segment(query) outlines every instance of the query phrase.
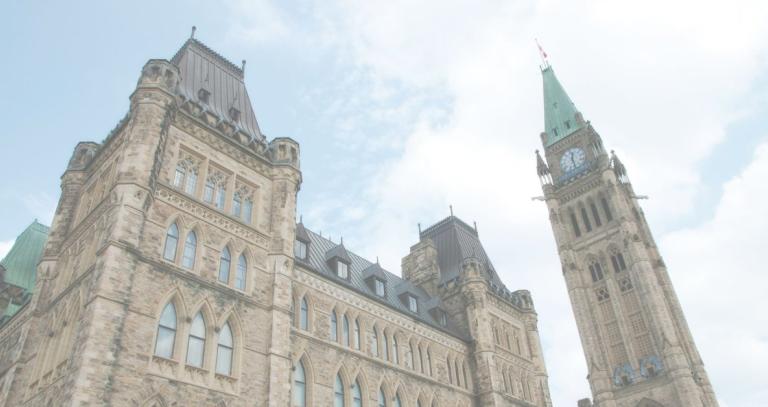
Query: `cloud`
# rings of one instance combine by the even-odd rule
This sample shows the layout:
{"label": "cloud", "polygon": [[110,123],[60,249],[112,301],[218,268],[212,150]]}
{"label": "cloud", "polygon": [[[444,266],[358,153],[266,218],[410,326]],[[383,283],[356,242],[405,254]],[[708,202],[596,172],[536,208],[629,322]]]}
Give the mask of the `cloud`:
{"label": "cloud", "polygon": [[[322,46],[336,51],[351,80],[324,84],[320,93],[334,95],[343,101],[328,104],[326,116],[337,124],[332,139],[354,151],[366,150],[365,160],[341,160],[321,168],[304,167],[304,171],[340,169],[337,182],[345,185],[314,196],[301,195],[308,224],[345,236],[345,243],[370,258],[380,256],[384,265],[397,273],[401,259],[416,240],[416,222],[425,226],[447,215],[449,203],[467,221],[477,220],[484,245],[510,289],[530,288],[536,301],[554,405],[568,405],[589,394],[585,365],[544,205],[529,198],[540,194],[532,151],[540,146],[538,135],[542,129],[541,84],[536,62],[538,58],[533,39],[538,37],[549,53],[558,76],[579,108],[603,136],[605,145],[618,151],[638,192],[655,198],[643,204],[668,260],[670,270],[720,397],[731,406],[767,404],[755,365],[768,362],[762,355],[766,335],[750,327],[753,313],[734,320],[728,338],[716,333],[723,314],[737,306],[714,307],[715,301],[701,303],[701,298],[732,298],[745,283],[737,280],[721,286],[711,267],[703,269],[717,285],[693,275],[703,253],[717,253],[720,261],[749,268],[754,266],[718,253],[717,244],[732,245],[742,233],[764,243],[747,224],[723,221],[720,208],[732,205],[734,191],[756,187],[748,171],[728,184],[716,217],[700,229],[673,232],[677,220],[692,212],[704,185],[698,169],[717,145],[728,141],[727,125],[754,112],[743,103],[757,75],[765,71],[768,42],[768,3],[757,1],[717,2],[653,0],[639,3],[598,0],[587,4],[555,0],[535,1],[420,1],[358,2],[341,0],[312,3],[309,23],[293,17],[282,20],[287,30],[322,38]],[[745,369],[736,368],[742,361],[718,353],[733,346],[757,352]],[[733,303],[749,310],[753,292]],[[725,231],[730,230],[731,240],[715,241]],[[377,151],[397,151],[376,160]],[[749,274],[746,281],[766,281],[762,277]],[[352,169],[365,166],[358,179]],[[348,185],[366,185],[350,193]],[[747,205],[758,205],[760,201],[744,199]],[[764,158],[758,153],[751,169]],[[303,156],[321,153],[303,149]],[[722,294],[720,287],[733,290]]]}

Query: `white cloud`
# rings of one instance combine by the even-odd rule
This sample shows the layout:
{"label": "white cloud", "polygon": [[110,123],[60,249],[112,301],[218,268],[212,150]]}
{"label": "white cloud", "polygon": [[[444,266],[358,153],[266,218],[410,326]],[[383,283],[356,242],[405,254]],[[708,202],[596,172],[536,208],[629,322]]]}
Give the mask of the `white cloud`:
{"label": "white cloud", "polygon": [[13,246],[15,239],[11,240],[5,241],[0,241],[0,259],[3,259]]}
{"label": "white cloud", "polygon": [[[557,75],[587,119],[591,119],[607,145],[620,153],[638,192],[654,197],[644,205],[655,230],[692,211],[702,184],[697,167],[725,139],[728,123],[751,112],[740,102],[765,65],[768,35],[768,3],[757,1],[720,2],[655,0],[643,2],[594,1],[588,4],[555,0],[510,2],[432,1],[359,2],[342,0],[315,4],[324,45],[338,50],[368,83],[365,94],[343,86],[349,97],[369,97],[378,101],[399,93],[405,100],[401,106],[361,102],[342,108],[341,139],[353,147],[387,145],[373,133],[359,130],[373,116],[384,118],[380,125],[403,129],[401,154],[379,165],[367,189],[342,201],[334,194],[307,204],[314,216],[308,221],[344,231],[350,245],[370,257],[378,256],[394,272],[416,237],[416,222],[431,223],[446,215],[448,203],[455,205],[457,215],[478,222],[482,240],[509,287],[531,289],[538,308],[554,405],[570,405],[589,394],[583,357],[543,204],[529,199],[541,193],[534,171],[533,149],[540,148],[538,135],[542,128],[541,88],[534,38],[538,37],[552,58]],[[716,253],[729,271],[733,264],[750,267],[714,250],[718,243],[731,244],[736,236],[752,236],[754,245],[767,241],[747,224],[724,221],[719,209],[715,219],[700,229],[679,232],[661,240],[672,275],[720,397],[731,406],[767,404],[757,364],[765,364],[765,334],[750,327],[751,314],[732,321],[728,338],[717,334],[721,316],[737,307],[714,307],[715,301],[699,302],[700,298],[720,298],[722,287],[729,287],[729,300],[745,285],[751,285],[744,297],[733,301],[745,310],[759,303],[752,297],[760,279],[720,283],[712,267],[701,271],[717,285],[685,272],[701,261],[701,253]],[[720,207],[734,206],[732,195],[744,188],[759,188],[753,181],[732,181]],[[755,351],[753,360],[734,359],[718,352],[732,346]],[[437,92],[451,100],[437,109],[424,94]],[[356,208],[344,216],[329,215],[349,207]],[[733,239],[716,241],[729,230]],[[761,201],[744,199],[745,205],[756,205]],[[754,179],[747,170],[739,180]],[[413,104],[414,95],[428,102]],[[759,154],[751,171],[763,159]]]}

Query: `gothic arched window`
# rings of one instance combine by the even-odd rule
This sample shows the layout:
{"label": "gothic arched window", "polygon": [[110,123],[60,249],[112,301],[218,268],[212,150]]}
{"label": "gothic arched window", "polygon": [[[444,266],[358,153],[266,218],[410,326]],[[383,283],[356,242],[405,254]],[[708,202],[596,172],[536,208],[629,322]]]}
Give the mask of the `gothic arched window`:
{"label": "gothic arched window", "polygon": [[233,346],[233,339],[231,329],[229,323],[225,323],[219,333],[217,352],[216,373],[230,376],[232,372]]}
{"label": "gothic arched window", "polygon": [[360,325],[357,319],[355,319],[354,322],[354,332],[353,336],[354,342],[354,348],[358,350],[360,350],[361,346],[361,338]]}
{"label": "gothic arched window", "polygon": [[306,386],[306,376],[305,369],[303,364],[300,360],[295,366],[294,372],[293,389],[293,407],[306,407],[306,395],[307,391]]}
{"label": "gothic arched window", "polygon": [[167,260],[172,262],[176,260],[176,253],[178,244],[179,234],[179,230],[175,222],[167,230],[163,257]]}
{"label": "gothic arched window", "polygon": [[198,312],[194,318],[191,327],[188,339],[187,359],[187,364],[195,367],[202,368],[204,359],[204,355],[206,335],[206,327],[202,312]]}
{"label": "gothic arched window", "polygon": [[422,374],[425,373],[425,369],[423,356],[422,351],[420,347],[417,347],[418,357],[419,364],[420,366],[420,370]]}
{"label": "gothic arched window", "polygon": [[399,359],[398,344],[397,340],[395,336],[393,336],[392,355],[392,362],[395,364],[399,364]]}
{"label": "gothic arched window", "polygon": [[427,374],[430,376],[432,376],[432,370],[431,355],[429,350],[427,350],[426,355]]}
{"label": "gothic arched window", "polygon": [[196,251],[197,239],[196,235],[194,231],[190,231],[187,235],[184,245],[183,255],[182,260],[182,267],[189,269],[191,269],[194,267]]}
{"label": "gothic arched window", "polygon": [[361,388],[358,381],[357,380],[353,383],[352,390],[352,407],[362,407],[362,393]]}
{"label": "gothic arched window", "polygon": [[598,210],[595,204],[590,200],[589,206],[593,216],[595,223],[596,227],[601,227],[602,223]]}
{"label": "gothic arched window", "polygon": [[592,230],[592,225],[586,210],[583,206],[580,206],[580,211],[585,228],[587,232],[591,232]]}
{"label": "gothic arched window", "polygon": [[402,407],[402,405],[401,398],[399,393],[400,392],[396,393],[394,403],[394,407]]}
{"label": "gothic arched window", "polygon": [[343,383],[340,373],[336,375],[334,390],[334,407],[345,407],[345,395]]}
{"label": "gothic arched window", "polygon": [[599,262],[598,261],[594,261],[589,264],[589,268],[592,280],[595,282],[602,280],[604,277],[603,271],[601,266]]}
{"label": "gothic arched window", "polygon": [[238,259],[238,262],[235,279],[235,288],[242,290],[244,290],[246,285],[247,265],[247,260],[244,254],[241,254]]}
{"label": "gothic arched window", "polygon": [[406,364],[408,368],[414,369],[414,358],[413,345],[409,344],[407,349],[406,360]]}
{"label": "gothic arched window", "polygon": [[384,392],[382,388],[380,388],[378,394],[378,407],[387,407],[386,399],[385,396]]}
{"label": "gothic arched window", "polygon": [[343,317],[342,333],[343,345],[348,346],[350,345],[350,329],[348,317],[345,314]]}
{"label": "gothic arched window", "polygon": [[601,205],[605,214],[607,222],[609,222],[613,220],[613,218],[608,202],[606,198],[603,197],[599,200],[601,201]]}
{"label": "gothic arched window", "polygon": [[196,190],[198,170],[197,163],[190,157],[186,157],[177,164],[174,177],[174,185],[176,188],[181,189],[186,193],[192,195],[194,194]]}
{"label": "gothic arched window", "polygon": [[452,385],[454,381],[453,376],[453,372],[450,359],[448,358],[447,357],[446,362],[447,370],[450,384],[451,383]]}
{"label": "gothic arched window", "polygon": [[338,323],[337,314],[335,310],[331,313],[330,335],[330,339],[335,342],[338,341]]}
{"label": "gothic arched window", "polygon": [[169,359],[172,358],[174,349],[177,326],[177,318],[175,306],[171,301],[164,308],[159,319],[155,349],[155,355]]}
{"label": "gothic arched window", "polygon": [[624,258],[621,252],[617,250],[614,250],[611,255],[611,261],[614,269],[616,273],[627,270],[627,267]]}
{"label": "gothic arched window", "polygon": [[575,214],[572,209],[570,210],[569,211],[569,215],[571,222],[574,234],[577,238],[581,236],[581,232],[577,218]]}
{"label": "gothic arched window", "polygon": [[371,352],[374,357],[376,357],[379,355],[378,348],[378,332],[376,328],[377,327],[374,327],[371,339]]}
{"label": "gothic arched window", "polygon": [[229,282],[229,277],[231,262],[231,257],[230,250],[226,246],[221,253],[219,271],[218,276],[218,280],[226,284]]}
{"label": "gothic arched window", "polygon": [[386,331],[382,336],[383,344],[382,348],[383,352],[383,359],[385,360],[389,360],[389,343]]}
{"label": "gothic arched window", "polygon": [[308,330],[308,303],[305,297],[302,297],[300,304],[300,314],[299,325],[300,329],[304,330]]}

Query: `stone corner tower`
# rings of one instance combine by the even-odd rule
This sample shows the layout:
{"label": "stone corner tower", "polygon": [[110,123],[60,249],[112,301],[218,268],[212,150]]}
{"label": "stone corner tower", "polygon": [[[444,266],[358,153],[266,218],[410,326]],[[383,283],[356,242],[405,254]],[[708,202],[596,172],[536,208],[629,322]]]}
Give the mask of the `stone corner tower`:
{"label": "stone corner tower", "polygon": [[616,155],[606,153],[600,136],[583,117],[562,87],[550,65],[546,64],[542,67],[545,121],[545,130],[541,134],[544,158],[537,152],[537,170],[543,189],[568,291],[588,366],[588,376],[594,404],[588,400],[579,400],[579,406],[613,407],[679,406],[684,407],[698,406],[711,407],[718,404],[664,264],[624,167]]}

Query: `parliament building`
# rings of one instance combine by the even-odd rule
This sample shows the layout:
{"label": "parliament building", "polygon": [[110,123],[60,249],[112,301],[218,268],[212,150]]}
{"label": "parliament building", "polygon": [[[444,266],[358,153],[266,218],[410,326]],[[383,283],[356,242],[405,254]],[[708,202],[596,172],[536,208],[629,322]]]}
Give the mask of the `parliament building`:
{"label": "parliament building", "polygon": [[[191,37],[171,59],[150,59],[142,68],[126,114],[102,142],[80,142],[62,174],[60,199],[50,228],[35,221],[19,237],[0,265],[0,406],[120,406],[429,407],[552,406],[534,301],[526,289],[506,287],[483,247],[477,229],[452,215],[419,232],[395,273],[312,230],[296,217],[296,202],[302,179],[299,144],[290,138],[266,139],[260,129],[244,84],[243,69]],[[547,64],[543,67],[545,130],[541,135],[544,157],[537,155],[537,168],[587,362],[592,398],[578,401],[579,406],[612,407],[718,406],[716,399],[665,268],[623,165],[616,156],[607,154],[599,135],[578,111]]]}

